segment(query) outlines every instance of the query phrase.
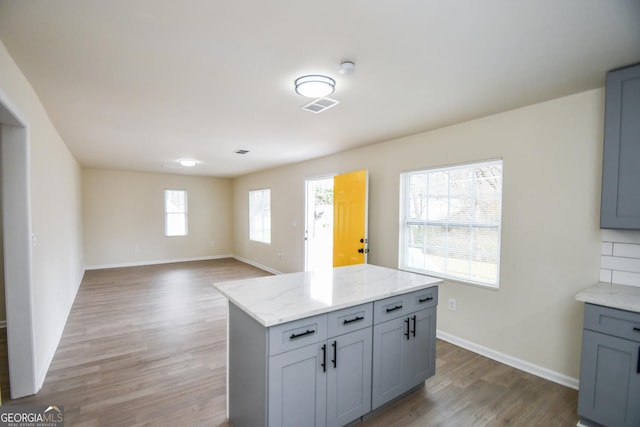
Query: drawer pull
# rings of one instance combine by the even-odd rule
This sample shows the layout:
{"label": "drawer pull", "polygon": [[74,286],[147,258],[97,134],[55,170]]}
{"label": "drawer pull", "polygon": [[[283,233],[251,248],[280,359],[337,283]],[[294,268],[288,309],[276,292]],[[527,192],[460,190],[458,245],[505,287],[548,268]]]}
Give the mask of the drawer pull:
{"label": "drawer pull", "polygon": [[343,321],[343,325],[345,325],[362,320],[364,320],[364,316],[356,316],[355,318],[351,319],[346,319]]}
{"label": "drawer pull", "polygon": [[637,332],[640,332],[640,327],[633,327],[633,330]]}
{"label": "drawer pull", "polygon": [[316,333],[315,332],[315,330],[306,330],[305,332],[297,334],[291,334],[290,339],[291,340],[303,337],[309,335]]}
{"label": "drawer pull", "polygon": [[337,341],[335,341],[332,343],[333,351],[333,360],[332,358],[333,367],[336,368],[337,366]]}
{"label": "drawer pull", "polygon": [[418,301],[419,303],[423,303],[429,301],[431,301],[435,298],[431,297],[427,297],[425,298],[419,299]]}
{"label": "drawer pull", "polygon": [[412,335],[414,338],[416,335],[416,330],[417,316],[415,315],[411,317],[411,318],[413,322],[413,326]]}
{"label": "drawer pull", "polygon": [[401,303],[400,305],[396,305],[396,306],[392,308],[388,308],[386,309],[386,313],[389,313],[403,308],[403,306]]}
{"label": "drawer pull", "polygon": [[325,343],[322,347],[323,356],[323,360],[321,364],[322,368],[323,368],[323,372],[326,372],[326,345]]}

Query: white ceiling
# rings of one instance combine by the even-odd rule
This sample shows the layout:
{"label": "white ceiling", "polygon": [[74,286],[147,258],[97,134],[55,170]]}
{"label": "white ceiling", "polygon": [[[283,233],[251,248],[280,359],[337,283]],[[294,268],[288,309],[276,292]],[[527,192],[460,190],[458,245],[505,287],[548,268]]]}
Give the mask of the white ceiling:
{"label": "white ceiling", "polygon": [[[602,86],[608,70],[640,61],[640,0],[242,0],[224,1],[202,0],[0,0],[0,39],[33,86],[53,122],[75,157],[83,166],[230,177],[403,136]],[[301,75],[319,73],[329,75],[338,82],[333,97],[342,103],[318,115],[300,109],[309,101],[294,92],[293,80]],[[340,61],[351,60],[356,63],[355,73],[346,77],[337,73]],[[191,169],[175,167],[176,158],[196,158],[202,163]],[[247,155],[233,154],[236,149],[251,150]]]}

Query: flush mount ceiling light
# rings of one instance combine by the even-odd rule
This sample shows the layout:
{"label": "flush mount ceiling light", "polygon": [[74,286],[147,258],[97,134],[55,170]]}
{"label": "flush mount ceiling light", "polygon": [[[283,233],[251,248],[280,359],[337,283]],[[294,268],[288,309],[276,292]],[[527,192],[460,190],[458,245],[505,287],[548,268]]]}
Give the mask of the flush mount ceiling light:
{"label": "flush mount ceiling light", "polygon": [[198,161],[193,159],[179,159],[178,162],[181,166],[188,167],[193,167],[197,165]]}
{"label": "flush mount ceiling light", "polygon": [[321,98],[334,93],[336,81],[329,77],[320,75],[306,75],[295,80],[295,89],[297,93],[303,96],[311,98]]}

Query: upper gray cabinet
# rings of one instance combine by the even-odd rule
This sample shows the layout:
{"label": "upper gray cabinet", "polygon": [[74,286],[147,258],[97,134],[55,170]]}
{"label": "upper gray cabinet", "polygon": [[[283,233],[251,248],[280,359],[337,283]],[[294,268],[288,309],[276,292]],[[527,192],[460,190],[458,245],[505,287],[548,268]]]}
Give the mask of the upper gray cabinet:
{"label": "upper gray cabinet", "polygon": [[621,229],[640,229],[640,64],[611,71],[607,74],[606,89],[604,136],[603,172],[600,228]]}

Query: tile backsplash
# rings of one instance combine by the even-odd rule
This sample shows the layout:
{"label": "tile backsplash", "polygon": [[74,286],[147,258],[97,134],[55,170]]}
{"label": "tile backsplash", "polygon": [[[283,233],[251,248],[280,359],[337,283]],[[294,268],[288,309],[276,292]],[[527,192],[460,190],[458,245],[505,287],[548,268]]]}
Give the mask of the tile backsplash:
{"label": "tile backsplash", "polygon": [[602,240],[600,274],[600,281],[602,282],[636,286],[640,287],[640,231],[620,230],[602,230]]}

